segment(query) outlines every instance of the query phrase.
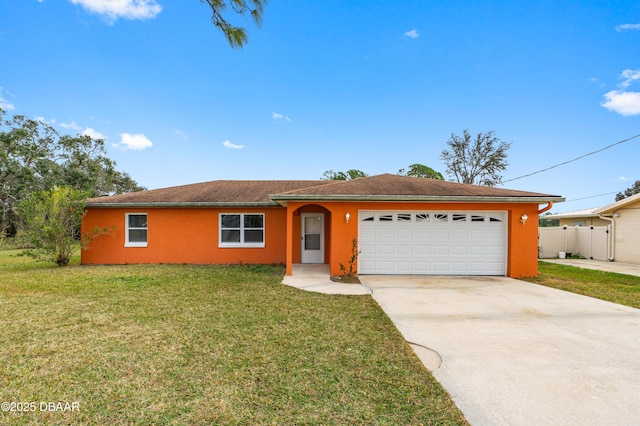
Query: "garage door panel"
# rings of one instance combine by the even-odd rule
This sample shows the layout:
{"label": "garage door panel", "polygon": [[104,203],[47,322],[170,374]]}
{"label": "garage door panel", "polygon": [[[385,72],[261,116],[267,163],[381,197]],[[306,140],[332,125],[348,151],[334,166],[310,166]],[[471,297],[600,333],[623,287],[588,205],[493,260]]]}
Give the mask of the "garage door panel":
{"label": "garage door panel", "polygon": [[456,240],[464,240],[466,241],[469,237],[469,230],[465,229],[453,229],[451,233],[451,239]]}
{"label": "garage door panel", "polygon": [[395,234],[393,229],[386,229],[382,228],[384,229],[379,229],[377,233],[376,238],[381,239],[393,239],[395,238]]}
{"label": "garage door panel", "polygon": [[380,261],[376,262],[376,267],[383,273],[393,273],[394,271],[394,262],[392,261]]}
{"label": "garage door panel", "polygon": [[489,246],[485,246],[485,251],[487,255],[494,255],[499,256],[497,255],[502,255],[505,249],[501,246],[495,245],[487,245]]}
{"label": "garage door panel", "polygon": [[434,239],[443,239],[448,240],[450,237],[450,231],[447,229],[434,229],[432,234]]}
{"label": "garage door panel", "polygon": [[359,213],[359,273],[412,274],[506,275],[506,212],[444,212],[416,211],[384,212],[368,211]]}
{"label": "garage door panel", "polygon": [[360,252],[360,259],[365,259],[368,255],[372,255],[376,254],[376,246],[371,244],[365,244],[361,242],[358,244],[358,248]]}
{"label": "garage door panel", "polygon": [[450,268],[452,273],[455,274],[465,274],[469,272],[469,266],[467,262],[461,261],[454,261],[450,262]]}
{"label": "garage door panel", "polygon": [[402,256],[403,255],[409,255],[413,254],[413,247],[410,245],[397,245],[396,248],[396,255]]}
{"label": "garage door panel", "polygon": [[409,239],[413,238],[413,234],[412,229],[398,229],[396,235],[397,238],[405,238]]}
{"label": "garage door panel", "polygon": [[415,238],[418,239],[426,239],[431,238],[431,233],[429,229],[416,229],[414,233]]}
{"label": "garage door panel", "polygon": [[425,261],[417,261],[414,263],[415,271],[418,273],[427,273],[431,272],[431,262]]}
{"label": "garage door panel", "polygon": [[360,227],[360,240],[365,240],[371,238],[371,239],[375,239],[377,235],[377,230],[375,229],[364,227]]}
{"label": "garage door panel", "polygon": [[487,247],[484,245],[471,245],[469,246],[468,247],[468,251],[469,255],[474,256],[484,256],[487,252]]}
{"label": "garage door panel", "polygon": [[437,274],[450,274],[450,266],[448,261],[433,261],[432,263],[431,261],[432,267],[432,271]]}
{"label": "garage door panel", "polygon": [[470,239],[481,240],[483,240],[491,236],[487,229],[470,229],[468,235]]}
{"label": "garage door panel", "polygon": [[459,245],[455,245],[451,247],[451,254],[455,256],[458,255],[467,255],[468,251],[468,247],[466,246]]}
{"label": "garage door panel", "polygon": [[433,245],[432,248],[432,254],[437,255],[449,255],[450,250],[450,246],[448,245],[443,245],[439,244],[441,245]]}
{"label": "garage door panel", "polygon": [[423,244],[416,244],[414,247],[414,253],[418,256],[422,256],[431,254],[431,246]]}
{"label": "garage door panel", "polygon": [[395,268],[396,272],[401,273],[405,273],[409,274],[413,272],[413,262],[405,261],[397,261],[395,264]]}
{"label": "garage door panel", "polygon": [[376,253],[380,255],[394,255],[395,250],[393,249],[396,248],[392,245],[388,245],[387,244],[383,245],[378,245]]}

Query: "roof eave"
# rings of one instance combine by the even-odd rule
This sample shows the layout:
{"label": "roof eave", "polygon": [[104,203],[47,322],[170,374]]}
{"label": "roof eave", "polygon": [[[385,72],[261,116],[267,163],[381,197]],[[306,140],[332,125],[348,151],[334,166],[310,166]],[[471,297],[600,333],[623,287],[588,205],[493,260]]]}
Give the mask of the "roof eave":
{"label": "roof eave", "polygon": [[561,202],[565,201],[565,198],[556,196],[510,196],[506,197],[492,196],[423,196],[389,195],[305,195],[272,194],[270,198],[281,205],[285,205],[289,201],[381,201],[404,202],[466,202],[473,203],[494,202],[492,203],[503,202],[532,203]]}
{"label": "roof eave", "polygon": [[187,207],[271,207],[278,206],[278,203],[270,201],[271,202],[124,202],[102,203],[95,203],[87,202],[85,207],[92,208],[164,208]]}
{"label": "roof eave", "polygon": [[562,214],[557,214],[547,215],[543,217],[546,219],[563,219],[584,218],[596,218],[600,215],[593,213],[589,213],[591,214],[578,214],[574,215]]}

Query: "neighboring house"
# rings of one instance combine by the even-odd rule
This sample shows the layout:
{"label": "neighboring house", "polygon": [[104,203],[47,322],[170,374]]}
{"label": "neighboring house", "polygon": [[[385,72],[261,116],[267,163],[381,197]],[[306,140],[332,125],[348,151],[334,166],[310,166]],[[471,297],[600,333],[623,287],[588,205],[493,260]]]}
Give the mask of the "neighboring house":
{"label": "neighboring house", "polygon": [[590,208],[581,210],[562,213],[542,216],[545,220],[558,219],[559,221],[559,226],[604,226],[609,225],[609,221],[601,218],[595,212],[598,208]]}
{"label": "neighboring house", "polygon": [[640,193],[632,196],[596,210],[595,213],[611,221],[611,232],[610,259],[622,262],[640,263]]}
{"label": "neighboring house", "polygon": [[560,227],[540,228],[541,257],[557,257],[558,251],[579,253],[584,256],[598,260],[607,260],[625,262],[640,263],[640,193],[603,207],[591,209],[544,216],[545,219],[559,219]]}
{"label": "neighboring house", "polygon": [[171,263],[212,264],[264,264],[281,263],[286,265],[286,273],[291,275],[293,263],[327,263],[333,276],[341,273],[340,263],[347,266],[352,253],[352,240],[357,240],[359,252],[356,267],[361,274],[503,275],[514,277],[537,275],[538,214],[540,205],[565,200],[559,196],[387,174],[346,181],[236,181],[224,180],[89,199],[83,223],[83,232],[99,227],[116,226],[112,234],[99,236],[82,255],[82,264]]}

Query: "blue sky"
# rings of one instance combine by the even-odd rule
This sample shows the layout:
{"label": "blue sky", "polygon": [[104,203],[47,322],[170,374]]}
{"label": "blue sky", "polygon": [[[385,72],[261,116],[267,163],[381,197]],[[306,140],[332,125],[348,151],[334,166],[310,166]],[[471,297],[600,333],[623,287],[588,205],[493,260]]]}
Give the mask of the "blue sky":
{"label": "blue sky", "polygon": [[[263,26],[259,30],[248,20],[231,18],[249,30],[249,42],[242,50],[233,50],[210,20],[210,13],[199,0],[13,0],[0,4],[0,105],[9,113],[41,119],[68,134],[83,133],[106,139],[110,157],[143,186],[155,188],[220,179],[320,179],[325,170],[359,169],[369,174],[392,173],[418,162],[445,173],[440,155],[452,133],[494,131],[499,138],[512,144],[505,181],[563,162],[640,133],[640,1],[425,1],[328,0],[321,2],[271,0],[265,9]],[[640,179],[640,142],[638,138],[545,173],[504,183],[504,187],[566,196],[553,213],[602,206],[614,201],[614,195]]]}

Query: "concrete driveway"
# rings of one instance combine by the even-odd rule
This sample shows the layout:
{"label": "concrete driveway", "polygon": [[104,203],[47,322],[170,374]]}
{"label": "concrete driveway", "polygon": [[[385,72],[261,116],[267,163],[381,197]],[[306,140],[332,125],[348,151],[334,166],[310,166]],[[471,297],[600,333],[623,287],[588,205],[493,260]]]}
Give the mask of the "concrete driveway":
{"label": "concrete driveway", "polygon": [[640,310],[512,279],[499,277],[476,277],[361,276],[361,281],[372,289],[374,297],[408,341],[412,343],[418,355],[452,396],[467,418],[474,425],[640,425]]}

